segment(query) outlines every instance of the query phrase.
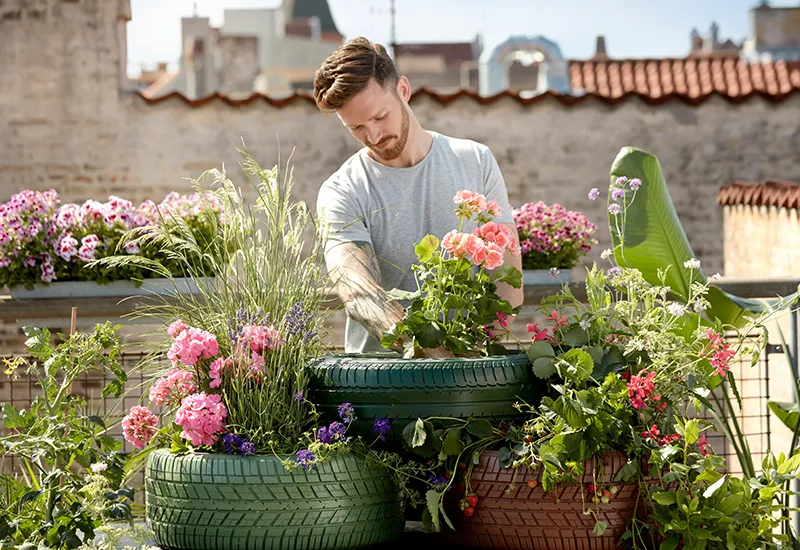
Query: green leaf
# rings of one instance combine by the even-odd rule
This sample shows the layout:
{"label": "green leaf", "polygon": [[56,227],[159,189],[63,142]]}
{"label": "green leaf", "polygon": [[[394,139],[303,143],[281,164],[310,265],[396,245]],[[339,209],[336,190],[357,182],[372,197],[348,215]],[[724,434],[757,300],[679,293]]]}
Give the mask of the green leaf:
{"label": "green leaf", "polygon": [[703,493],[703,497],[707,499],[712,497],[723,485],[727,479],[727,475],[723,475],[714,483],[707,488]]}
{"label": "green leaf", "polygon": [[433,528],[432,514],[431,513],[427,506],[426,507],[423,512],[422,517],[423,528],[424,528],[426,532],[430,532]]}
{"label": "green leaf", "polygon": [[660,543],[659,550],[676,550],[679,543],[679,539],[672,537]]}
{"label": "green leaf", "polygon": [[796,454],[782,463],[778,465],[777,471],[778,475],[783,475],[793,473],[800,467],[800,454]]}
{"label": "green leaf", "polygon": [[608,526],[608,523],[604,521],[597,521],[594,526],[593,530],[593,534],[599,537],[603,536],[603,535],[606,530]]}
{"label": "green leaf", "polygon": [[464,450],[464,444],[461,438],[461,428],[449,428],[446,432],[442,448],[442,450],[446,455],[453,456],[459,455]]}
{"label": "green leaf", "polygon": [[587,441],[582,432],[574,432],[563,436],[564,447],[570,461],[583,462],[589,458],[587,455]]}
{"label": "green leaf", "polygon": [[430,260],[437,249],[439,245],[439,241],[434,235],[426,235],[415,247],[415,251],[420,261],[424,263]]}
{"label": "green leaf", "polygon": [[488,420],[482,419],[469,419],[466,425],[467,432],[479,438],[483,438],[491,436],[493,433],[493,429],[491,424]]}
{"label": "green leaf", "polygon": [[562,371],[563,377],[579,382],[588,379],[591,375],[594,368],[594,363],[590,355],[586,351],[579,349],[571,349],[561,358],[571,366],[566,369],[566,373]]}
{"label": "green leaf", "polygon": [[685,440],[688,445],[692,445],[698,441],[700,435],[699,422],[697,419],[693,419],[686,422],[683,434]]}
{"label": "green leaf", "polygon": [[759,496],[760,500],[765,501],[771,500],[774,496],[776,492],[780,490],[780,485],[773,485],[759,489]]}
{"label": "green leaf", "polygon": [[676,504],[677,500],[677,496],[675,491],[661,491],[653,494],[651,497],[656,503],[667,506],[669,505]]}
{"label": "green leaf", "polygon": [[9,403],[3,403],[2,406],[3,417],[2,421],[5,428],[9,429],[13,429],[26,426],[27,422],[25,418],[16,407]]}
{"label": "green leaf", "polygon": [[426,510],[430,513],[433,527],[436,532],[440,531],[439,503],[441,494],[432,489],[427,491],[426,496]]}
{"label": "green leaf", "polygon": [[511,264],[505,264],[494,271],[495,281],[497,283],[505,283],[514,288],[520,288],[522,285],[522,273]]}
{"label": "green leaf", "polygon": [[631,481],[636,478],[639,472],[639,467],[636,462],[628,461],[618,472],[614,478],[614,481],[621,482],[627,482]]}
{"label": "green leaf", "polygon": [[105,422],[103,420],[100,416],[93,415],[89,415],[88,417],[87,415],[87,420],[98,425],[104,429],[106,428]]}
{"label": "green leaf", "polygon": [[404,427],[402,434],[404,440],[409,448],[411,449],[422,446],[425,442],[427,436],[424,423],[422,419],[418,418],[415,422],[411,422]]}
{"label": "green leaf", "polygon": [[437,348],[443,344],[445,340],[446,334],[437,322],[431,322],[424,326],[415,334],[416,340],[422,347],[432,349]]}
{"label": "green leaf", "polygon": [[501,447],[498,451],[498,460],[500,464],[501,468],[509,468],[512,461],[512,457],[513,455],[511,449],[508,447]]}
{"label": "green leaf", "polygon": [[723,513],[726,517],[731,515],[738,509],[744,496],[740,493],[736,493],[738,494],[733,494],[726,496],[718,506],[719,511]]}
{"label": "green leaf", "polygon": [[528,349],[527,353],[530,360],[533,362],[540,358],[555,358],[555,353],[553,347],[548,342],[541,340],[542,341],[533,342]]}
{"label": "green leaf", "polygon": [[533,361],[533,373],[539,378],[546,379],[553,375],[556,371],[555,360],[554,358],[540,358]]}
{"label": "green leaf", "polygon": [[576,400],[570,399],[566,399],[562,397],[555,401],[553,408],[554,411],[560,416],[574,429],[579,429],[587,427],[587,418],[583,406]]}
{"label": "green leaf", "polygon": [[768,401],[769,408],[778,418],[782,422],[791,430],[794,431],[797,425],[798,419],[800,416],[800,405],[796,403]]}
{"label": "green leaf", "polygon": [[635,195],[628,184],[624,186],[627,207],[625,215],[608,215],[616,263],[621,267],[632,267],[638,269],[646,280],[654,285],[660,285],[658,270],[669,267],[666,276],[666,283],[676,295],[685,301],[690,294],[690,280],[706,283],[705,275],[699,270],[690,270],[684,267],[684,262],[695,257],[672,202],[659,161],[654,155],[633,147],[623,147],[612,164],[610,177],[609,198],[610,204],[612,189],[618,188],[615,183],[618,177],[625,176],[629,179],[639,178],[643,183]]}
{"label": "green leaf", "polygon": [[589,340],[588,333],[583,329],[578,326],[576,326],[567,331],[563,336],[564,343],[572,348],[577,348],[586,345]]}
{"label": "green leaf", "polygon": [[421,297],[421,291],[408,291],[397,288],[393,288],[386,293],[389,300],[393,300],[398,301],[406,300],[410,301]]}
{"label": "green leaf", "polygon": [[589,353],[593,361],[597,364],[602,364],[603,356],[604,352],[602,347],[599,346],[595,346],[589,349]]}

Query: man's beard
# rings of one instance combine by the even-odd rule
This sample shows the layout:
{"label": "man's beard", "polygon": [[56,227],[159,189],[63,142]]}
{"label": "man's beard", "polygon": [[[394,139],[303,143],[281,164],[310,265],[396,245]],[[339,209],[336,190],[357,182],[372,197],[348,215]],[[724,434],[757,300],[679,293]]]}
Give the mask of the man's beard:
{"label": "man's beard", "polygon": [[409,115],[407,110],[403,104],[402,109],[402,120],[400,132],[400,136],[391,136],[387,139],[395,139],[396,143],[390,149],[381,149],[367,142],[366,145],[376,154],[381,158],[388,161],[398,158],[403,151],[407,142],[409,130]]}

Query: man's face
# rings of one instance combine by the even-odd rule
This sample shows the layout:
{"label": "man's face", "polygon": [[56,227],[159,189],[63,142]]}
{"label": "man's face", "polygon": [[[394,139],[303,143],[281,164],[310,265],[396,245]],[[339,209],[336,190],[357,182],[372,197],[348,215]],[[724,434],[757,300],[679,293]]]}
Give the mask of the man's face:
{"label": "man's face", "polygon": [[394,160],[401,154],[407,142],[409,129],[409,116],[404,101],[408,93],[406,78],[401,78],[396,89],[382,87],[373,78],[366,87],[336,112],[340,119],[355,138],[383,160]]}

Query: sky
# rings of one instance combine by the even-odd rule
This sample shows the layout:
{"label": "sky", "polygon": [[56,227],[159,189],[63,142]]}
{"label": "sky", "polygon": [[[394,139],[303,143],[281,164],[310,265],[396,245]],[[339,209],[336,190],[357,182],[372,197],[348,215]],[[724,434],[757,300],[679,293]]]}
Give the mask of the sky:
{"label": "sky", "polygon": [[[679,57],[688,54],[690,31],[696,27],[701,34],[706,34],[712,22],[716,20],[722,40],[730,38],[737,42],[751,37],[749,11],[759,0],[401,0],[395,0],[397,42],[433,42],[470,41],[480,32],[488,50],[512,35],[541,35],[558,43],[564,56],[577,59],[590,57],[594,54],[597,35],[605,35],[607,52],[612,57]],[[138,76],[142,62],[152,68],[160,61],[167,61],[171,70],[175,70],[180,54],[180,18],[193,15],[195,7],[199,16],[211,18],[212,26],[222,26],[224,9],[278,7],[280,0],[131,0],[132,21],[128,23],[128,71],[131,77]],[[390,39],[390,0],[328,0],[336,24],[346,39],[362,35],[374,41],[388,44]],[[775,7],[800,5],[798,0],[771,0],[770,5]]]}

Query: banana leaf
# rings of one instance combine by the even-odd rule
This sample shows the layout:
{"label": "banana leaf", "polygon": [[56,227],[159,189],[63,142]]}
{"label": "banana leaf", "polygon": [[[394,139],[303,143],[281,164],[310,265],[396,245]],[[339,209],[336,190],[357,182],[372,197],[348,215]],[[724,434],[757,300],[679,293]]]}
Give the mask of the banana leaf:
{"label": "banana leaf", "polygon": [[[684,267],[685,261],[696,258],[674,207],[659,161],[654,155],[634,147],[623,147],[612,164],[608,200],[612,204],[611,192],[620,187],[614,184],[619,177],[638,178],[643,183],[635,195],[629,184],[624,186],[626,207],[624,213],[608,215],[615,259],[619,266],[638,269],[647,281],[655,285],[660,285],[659,270],[666,270],[666,283],[676,298],[686,301],[690,293],[691,281],[709,283],[704,270]],[[764,300],[745,299],[731,294],[711,284],[707,297],[711,307],[707,312],[710,319],[718,318],[724,324],[742,328],[753,318],[773,307],[780,307],[796,301],[798,292],[787,297]]]}

